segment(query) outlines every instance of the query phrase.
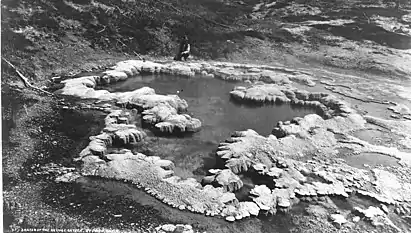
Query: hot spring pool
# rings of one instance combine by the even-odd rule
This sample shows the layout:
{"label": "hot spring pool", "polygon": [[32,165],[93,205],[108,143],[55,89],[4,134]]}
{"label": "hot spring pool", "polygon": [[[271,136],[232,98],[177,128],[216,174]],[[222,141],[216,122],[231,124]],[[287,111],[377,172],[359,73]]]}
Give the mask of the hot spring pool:
{"label": "hot spring pool", "polygon": [[183,178],[194,177],[201,179],[207,170],[216,166],[214,152],[217,148],[219,143],[225,140],[235,131],[250,129],[257,131],[261,135],[268,136],[279,121],[290,120],[295,117],[302,117],[308,114],[316,113],[314,109],[292,106],[288,104],[280,105],[273,105],[253,106],[241,104],[230,99],[230,91],[237,85],[249,85],[242,82],[229,82],[213,78],[172,76],[168,75],[151,75],[147,76],[138,76],[103,88],[112,92],[120,92],[131,91],[146,86],[153,88],[159,94],[177,94],[177,91],[181,91],[178,95],[188,103],[188,113],[202,122],[202,127],[199,132],[185,137],[157,137],[147,129],[148,137],[142,145],[138,145],[132,150],[151,155],[156,155],[174,162],[176,166],[175,173]]}

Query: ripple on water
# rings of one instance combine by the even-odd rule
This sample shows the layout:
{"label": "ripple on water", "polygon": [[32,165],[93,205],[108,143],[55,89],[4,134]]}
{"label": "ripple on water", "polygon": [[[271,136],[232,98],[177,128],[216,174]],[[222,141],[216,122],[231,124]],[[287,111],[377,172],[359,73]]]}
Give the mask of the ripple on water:
{"label": "ripple on water", "polygon": [[[106,89],[113,92],[122,92],[134,90],[146,86],[151,87],[159,94],[178,94],[183,99],[187,101],[189,114],[201,120],[202,124],[202,129],[198,132],[187,137],[155,137],[152,133],[148,132],[149,137],[146,141],[146,146],[153,154],[173,161],[176,166],[176,174],[184,178],[191,177],[201,178],[204,172],[199,172],[205,165],[216,164],[214,154],[209,154],[218,147],[218,144],[228,138],[234,131],[239,130],[253,129],[262,135],[268,136],[276,125],[278,121],[283,121],[290,120],[295,117],[302,117],[308,114],[316,113],[315,109],[292,106],[288,104],[280,105],[275,105],[253,106],[236,103],[230,100],[230,93],[236,85],[248,85],[241,82],[229,82],[217,79],[194,77],[189,78],[176,76],[164,75],[152,75],[150,76],[139,76],[108,86]],[[141,151],[142,146],[135,150],[143,153],[148,151]],[[193,171],[197,171],[196,175]]]}

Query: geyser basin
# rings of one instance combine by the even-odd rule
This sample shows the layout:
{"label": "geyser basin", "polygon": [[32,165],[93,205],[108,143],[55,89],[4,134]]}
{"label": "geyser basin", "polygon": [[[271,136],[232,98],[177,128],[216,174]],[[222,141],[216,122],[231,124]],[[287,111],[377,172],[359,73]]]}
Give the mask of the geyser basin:
{"label": "geyser basin", "polygon": [[295,117],[302,117],[308,114],[316,113],[315,109],[304,107],[295,107],[289,104],[277,105],[245,105],[239,104],[230,100],[230,93],[237,84],[244,85],[242,82],[229,82],[212,78],[205,78],[196,76],[188,78],[179,76],[165,75],[149,75],[130,78],[125,81],[109,85],[105,88],[111,92],[122,92],[131,91],[146,86],[153,88],[159,94],[177,94],[188,103],[188,113],[202,122],[202,127],[200,131],[191,135],[184,137],[156,137],[153,133],[147,132],[150,137],[145,139],[145,146],[138,145],[136,150],[149,155],[156,155],[174,162],[176,166],[176,175],[186,178],[191,177],[195,177],[199,179],[204,175],[206,170],[215,166],[215,157],[212,152],[218,147],[218,144],[226,139],[235,131],[252,129],[265,136],[269,135],[278,122],[290,120]]}
{"label": "geyser basin", "polygon": [[[190,168],[185,170],[178,167],[178,173],[207,170],[203,166],[198,169],[190,163],[192,157],[180,156],[180,150],[191,147],[195,152],[199,148],[179,142],[173,130],[164,130],[173,137],[157,138],[147,128],[144,133],[135,123],[140,114],[132,110],[118,109],[125,106],[146,109],[142,114],[144,119],[155,119],[148,122],[163,131],[158,122],[172,125],[189,138],[195,130],[186,130],[186,122],[168,118],[182,116],[186,119],[191,119],[189,115],[179,113],[188,110],[188,103],[176,95],[166,95],[156,94],[153,88],[145,87],[129,92],[110,92],[106,90],[95,90],[96,86],[135,77],[136,74],[149,72],[156,73],[180,74],[192,77],[195,73],[225,79],[264,81],[267,76],[265,71],[261,72],[256,69],[249,69],[250,74],[236,72],[237,65],[229,64],[220,64],[224,69],[204,63],[171,63],[167,65],[141,61],[125,61],[118,64],[102,76],[83,77],[65,81],[66,85],[57,93],[102,101],[117,102],[118,107],[106,107],[105,127],[101,133],[90,138],[90,142],[74,160],[82,162],[81,170],[77,173],[67,173],[57,179],[61,181],[71,182],[79,176],[93,176],[130,182],[138,188],[143,188],[145,192],[173,208],[189,212],[221,217],[230,222],[250,217],[287,211],[297,206],[300,199],[308,201],[313,197],[324,200],[324,196],[335,196],[347,198],[358,192],[362,197],[372,198],[381,203],[390,205],[410,201],[409,182],[404,178],[380,168],[371,171],[352,167],[340,159],[334,159],[339,149],[343,147],[357,153],[376,152],[400,159],[409,166],[410,162],[410,154],[399,150],[371,144],[351,136],[352,132],[365,129],[367,122],[385,126],[390,129],[401,128],[409,128],[409,124],[380,119],[370,116],[361,116],[344,101],[333,95],[321,92],[310,92],[277,82],[277,72],[271,73],[269,84],[256,84],[249,87],[238,87],[229,95],[241,102],[270,103],[289,103],[301,106],[311,106],[319,110],[323,117],[313,114],[288,122],[279,122],[274,133],[280,137],[262,136],[253,130],[239,131],[220,144],[216,153],[217,157],[225,161],[217,166],[225,165],[228,169],[220,169],[208,170],[211,175],[205,176],[203,185],[194,179],[182,179],[176,175],[173,161],[150,155],[159,155],[168,156],[176,162],[177,155],[189,162]],[[245,176],[249,178],[248,171],[266,177],[270,182],[263,184],[260,179],[243,182],[240,177]],[[249,186],[249,199],[236,197],[235,192],[241,191],[240,187]],[[164,149],[163,139],[170,139],[168,150]],[[148,152],[140,153],[131,153],[130,148]],[[357,211],[363,216],[366,210],[361,208]],[[305,223],[311,219],[300,219]],[[324,215],[323,221],[330,219]],[[167,94],[171,85],[167,85]],[[203,141],[198,141],[198,145],[202,145]],[[193,159],[202,159],[201,155]],[[381,187],[393,187],[388,190]],[[220,74],[225,72],[226,78]],[[177,151],[176,145],[181,146]],[[404,207],[409,208],[408,202]],[[304,218],[300,212],[299,217]]]}

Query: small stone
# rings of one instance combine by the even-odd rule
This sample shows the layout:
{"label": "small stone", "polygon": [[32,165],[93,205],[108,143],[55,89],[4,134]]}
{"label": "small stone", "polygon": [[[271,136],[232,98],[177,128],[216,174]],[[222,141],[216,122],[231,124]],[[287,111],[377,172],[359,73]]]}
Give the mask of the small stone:
{"label": "small stone", "polygon": [[234,222],[235,221],[235,217],[231,216],[227,216],[225,219],[230,222]]}

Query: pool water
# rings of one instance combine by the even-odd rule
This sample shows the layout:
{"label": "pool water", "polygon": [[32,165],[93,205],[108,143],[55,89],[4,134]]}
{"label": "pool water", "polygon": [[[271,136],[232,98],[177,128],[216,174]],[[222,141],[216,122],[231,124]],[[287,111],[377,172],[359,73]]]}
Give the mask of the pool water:
{"label": "pool water", "polygon": [[186,137],[157,137],[148,131],[149,136],[142,145],[137,146],[134,150],[151,155],[156,155],[173,161],[176,166],[176,174],[184,178],[191,177],[202,178],[207,170],[216,166],[214,152],[217,148],[219,143],[230,137],[234,131],[252,129],[267,137],[279,121],[290,120],[295,117],[302,117],[308,114],[316,113],[314,109],[292,106],[288,104],[280,105],[244,105],[230,99],[230,93],[236,85],[245,86],[249,84],[241,82],[229,82],[213,78],[172,76],[168,75],[150,75],[148,76],[137,76],[104,88],[112,92],[120,92],[131,91],[146,86],[153,88],[159,94],[177,94],[188,103],[188,114],[202,121],[202,127],[200,131]]}

